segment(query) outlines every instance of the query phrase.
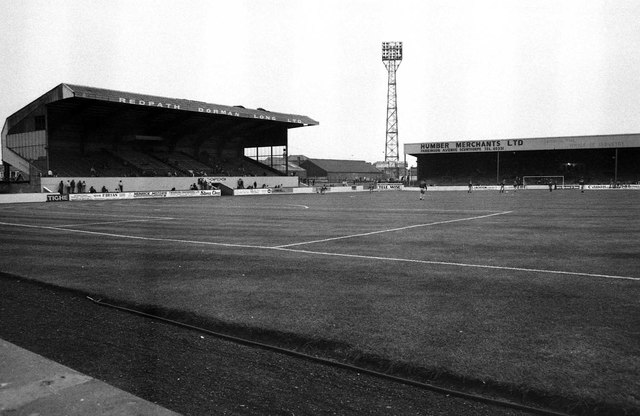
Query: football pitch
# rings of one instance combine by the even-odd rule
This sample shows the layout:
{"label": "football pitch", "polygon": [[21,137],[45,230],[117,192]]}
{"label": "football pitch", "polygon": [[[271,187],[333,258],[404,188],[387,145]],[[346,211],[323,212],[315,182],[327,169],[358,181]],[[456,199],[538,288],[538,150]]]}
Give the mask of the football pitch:
{"label": "football pitch", "polygon": [[416,192],[388,192],[173,199],[5,205],[0,217],[3,239],[0,271],[76,290],[115,303],[147,310],[163,310],[172,317],[195,317],[213,328],[222,328],[349,362],[381,362],[389,372],[400,371],[423,381],[443,376],[541,396],[560,397],[566,401],[639,412],[640,404],[640,191],[549,191],[514,190],[501,195],[497,191],[455,192],[428,192],[423,202]]}

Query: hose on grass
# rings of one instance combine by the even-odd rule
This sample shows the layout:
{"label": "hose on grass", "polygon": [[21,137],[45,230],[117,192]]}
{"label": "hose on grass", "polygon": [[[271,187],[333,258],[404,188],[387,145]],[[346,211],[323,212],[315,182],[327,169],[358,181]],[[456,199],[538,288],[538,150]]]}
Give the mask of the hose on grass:
{"label": "hose on grass", "polygon": [[333,367],[340,368],[415,387],[446,395],[484,403],[515,409],[546,416],[567,416],[567,414],[545,409],[528,406],[521,404],[437,386],[432,384],[421,382],[376,371],[361,367],[303,353],[293,350],[229,335],[166,318],[129,308],[112,304],[87,296],[89,300],[98,305],[114,309],[188,329],[239,344],[262,349],[310,361]]}

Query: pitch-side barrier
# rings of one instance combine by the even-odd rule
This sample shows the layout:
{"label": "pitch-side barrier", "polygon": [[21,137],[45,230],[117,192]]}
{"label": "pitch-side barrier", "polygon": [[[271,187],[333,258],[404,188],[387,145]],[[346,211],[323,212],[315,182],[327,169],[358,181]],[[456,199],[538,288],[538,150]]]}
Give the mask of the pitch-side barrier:
{"label": "pitch-side barrier", "polygon": [[[188,191],[151,191],[94,193],[82,194],[34,193],[0,194],[0,204],[21,203],[59,202],[118,200],[189,197],[212,197],[221,196],[221,190],[200,190]],[[321,187],[308,187],[273,189],[269,188],[263,189],[253,189],[233,190],[233,196],[293,194],[334,193],[384,191],[419,191],[419,187],[396,184],[383,184],[372,189],[361,185],[355,186],[326,187],[323,192]],[[585,185],[583,190],[600,190],[609,191],[632,190],[640,190],[640,184],[629,184],[613,187],[606,185]],[[468,191],[468,186],[429,186],[428,191]],[[473,185],[472,191],[499,191],[500,185]],[[527,185],[525,189],[519,187],[518,190],[548,190],[548,185]],[[553,190],[580,190],[579,185],[565,185],[557,187]],[[505,191],[513,191],[513,186],[505,186]]]}
{"label": "pitch-side barrier", "polygon": [[93,193],[71,194],[46,194],[46,202],[63,202],[86,201],[121,200],[141,199],[162,198],[206,197],[222,196],[220,190],[190,190],[188,191],[146,191],[124,192]]}
{"label": "pitch-side barrier", "polygon": [[[609,190],[613,191],[620,190],[640,190],[640,184],[632,184],[628,185],[622,185],[614,187],[610,187],[609,185],[584,185],[584,190]],[[428,191],[468,191],[468,186],[428,186]],[[500,185],[472,185],[472,191],[500,191]],[[518,191],[523,190],[547,190],[549,189],[548,185],[527,185],[525,188],[521,186],[517,188]],[[579,190],[581,186],[577,185],[556,185],[552,190]],[[404,187],[403,190],[408,191],[419,191],[420,187]],[[505,191],[512,191],[514,190],[513,186],[505,185]]]}

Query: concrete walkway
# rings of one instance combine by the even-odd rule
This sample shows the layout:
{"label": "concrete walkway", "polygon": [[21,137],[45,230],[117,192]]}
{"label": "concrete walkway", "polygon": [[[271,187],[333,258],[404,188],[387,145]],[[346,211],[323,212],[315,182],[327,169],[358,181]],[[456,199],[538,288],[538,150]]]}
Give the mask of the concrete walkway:
{"label": "concrete walkway", "polygon": [[92,378],[0,339],[0,415],[31,416],[41,415],[54,416],[72,416],[76,415],[97,416],[107,415],[142,416],[174,416],[178,414]]}

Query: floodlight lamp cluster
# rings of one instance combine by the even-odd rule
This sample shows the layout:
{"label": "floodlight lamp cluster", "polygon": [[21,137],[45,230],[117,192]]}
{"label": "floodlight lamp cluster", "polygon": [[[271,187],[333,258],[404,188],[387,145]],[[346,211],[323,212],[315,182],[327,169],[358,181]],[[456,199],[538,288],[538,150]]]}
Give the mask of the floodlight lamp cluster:
{"label": "floodlight lamp cluster", "polygon": [[402,60],[402,42],[382,42],[382,61],[389,61]]}

